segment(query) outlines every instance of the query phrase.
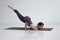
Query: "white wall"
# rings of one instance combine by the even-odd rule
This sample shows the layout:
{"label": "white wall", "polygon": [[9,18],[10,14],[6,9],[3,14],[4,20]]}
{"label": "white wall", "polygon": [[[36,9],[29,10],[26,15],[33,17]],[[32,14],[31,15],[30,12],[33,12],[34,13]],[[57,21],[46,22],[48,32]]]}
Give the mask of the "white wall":
{"label": "white wall", "polygon": [[13,24],[17,24],[18,25],[22,23],[23,24],[21,21],[20,22],[17,16],[12,10],[7,7],[7,5],[11,5],[15,7],[17,10],[18,8],[18,10],[22,15],[26,16],[26,15],[30,16],[34,24],[36,24],[41,21],[45,23],[46,25],[50,24],[55,25],[59,25],[60,23],[60,10],[59,12],[60,8],[60,0],[0,0],[0,25],[3,25],[8,24],[6,25],[11,24],[9,25]]}

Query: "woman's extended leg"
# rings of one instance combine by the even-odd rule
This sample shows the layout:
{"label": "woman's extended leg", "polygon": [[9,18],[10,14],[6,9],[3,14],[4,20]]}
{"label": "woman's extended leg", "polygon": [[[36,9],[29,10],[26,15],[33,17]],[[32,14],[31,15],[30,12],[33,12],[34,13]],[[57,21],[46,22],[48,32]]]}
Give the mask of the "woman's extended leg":
{"label": "woman's extended leg", "polygon": [[17,15],[20,20],[25,23],[24,16],[19,13],[18,10],[15,9],[14,11]]}
{"label": "woman's extended leg", "polygon": [[25,23],[24,16],[21,15],[18,11],[19,10],[17,10],[11,6],[8,5],[8,7],[14,11],[17,15],[20,20]]}

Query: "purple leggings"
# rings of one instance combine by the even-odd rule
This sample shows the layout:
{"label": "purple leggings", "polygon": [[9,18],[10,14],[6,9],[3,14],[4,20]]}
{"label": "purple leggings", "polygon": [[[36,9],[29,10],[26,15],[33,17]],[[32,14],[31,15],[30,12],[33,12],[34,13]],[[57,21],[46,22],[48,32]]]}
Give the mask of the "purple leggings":
{"label": "purple leggings", "polygon": [[23,16],[15,9],[14,11],[17,15],[20,20],[24,23],[27,22],[29,25],[29,27],[31,23],[32,24],[31,18],[27,16],[23,17],[25,16]]}

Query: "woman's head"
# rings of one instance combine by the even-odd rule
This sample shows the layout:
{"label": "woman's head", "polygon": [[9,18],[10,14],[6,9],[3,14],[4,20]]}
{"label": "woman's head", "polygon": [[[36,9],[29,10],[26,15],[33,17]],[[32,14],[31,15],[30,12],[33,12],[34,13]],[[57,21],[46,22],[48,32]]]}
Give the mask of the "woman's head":
{"label": "woman's head", "polygon": [[43,22],[39,22],[37,25],[38,28],[43,28],[44,24]]}

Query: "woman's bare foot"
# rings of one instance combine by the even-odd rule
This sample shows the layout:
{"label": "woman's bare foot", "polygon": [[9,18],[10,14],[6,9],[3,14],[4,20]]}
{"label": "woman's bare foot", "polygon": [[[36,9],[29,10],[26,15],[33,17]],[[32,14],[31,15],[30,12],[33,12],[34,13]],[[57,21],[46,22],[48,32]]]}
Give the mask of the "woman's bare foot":
{"label": "woman's bare foot", "polygon": [[8,5],[9,8],[13,10],[14,10],[16,9],[12,6]]}

